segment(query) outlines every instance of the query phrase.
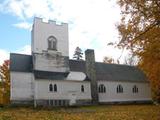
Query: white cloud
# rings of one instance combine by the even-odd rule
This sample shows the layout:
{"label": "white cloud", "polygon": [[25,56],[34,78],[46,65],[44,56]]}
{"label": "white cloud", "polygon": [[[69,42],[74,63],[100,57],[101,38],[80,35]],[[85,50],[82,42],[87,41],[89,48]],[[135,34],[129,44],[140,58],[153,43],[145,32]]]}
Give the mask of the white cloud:
{"label": "white cloud", "polygon": [[15,53],[25,54],[30,55],[31,55],[31,46],[29,45],[25,45],[25,46],[16,50]]}
{"label": "white cloud", "polygon": [[[13,15],[18,17],[22,20],[29,18],[32,18],[33,16],[44,17],[48,18],[48,17],[53,11],[49,4],[51,0],[6,0],[0,5],[1,7],[1,11],[7,12],[12,14]],[[53,6],[52,4],[51,6]]]}
{"label": "white cloud", "polygon": [[0,60],[0,64],[1,66],[4,62],[4,60],[8,60],[9,58],[9,52],[5,50],[1,49],[0,50],[0,57],[1,55]]}
{"label": "white cloud", "polygon": [[108,56],[112,57],[116,59],[120,56],[121,52],[122,51],[107,46],[107,43],[115,41],[119,40],[118,39],[118,33],[116,29],[115,25],[120,19],[120,10],[118,6],[117,4],[116,6],[116,0],[109,1],[105,0],[7,0],[2,4],[0,6],[2,6],[1,11],[4,10],[18,17],[22,22],[13,25],[20,28],[29,29],[31,25],[27,22],[35,16],[40,17],[47,19],[49,19],[61,21],[69,23],[69,33],[70,51],[70,55],[71,59],[76,47],[78,46],[83,49],[83,51],[88,48],[90,48],[95,49],[96,53],[96,60],[98,61],[102,61],[104,56]]}
{"label": "white cloud", "polygon": [[[31,53],[31,46],[29,45],[25,45],[25,46],[14,51],[12,52],[14,53],[25,54],[30,55]],[[3,49],[0,49],[0,56],[1,56],[0,60],[0,64],[1,66],[4,62],[4,60],[6,60],[10,59],[9,56],[10,56],[10,52]]]}
{"label": "white cloud", "polygon": [[20,17],[22,20],[23,16],[23,13],[22,8],[23,10],[23,5],[21,1],[15,0],[5,0],[2,4],[1,2],[0,8],[1,12],[7,13],[11,13],[16,16]]}
{"label": "white cloud", "polygon": [[14,24],[12,25],[18,28],[28,29],[31,30],[32,26],[33,25],[27,22],[22,22],[20,23]]}

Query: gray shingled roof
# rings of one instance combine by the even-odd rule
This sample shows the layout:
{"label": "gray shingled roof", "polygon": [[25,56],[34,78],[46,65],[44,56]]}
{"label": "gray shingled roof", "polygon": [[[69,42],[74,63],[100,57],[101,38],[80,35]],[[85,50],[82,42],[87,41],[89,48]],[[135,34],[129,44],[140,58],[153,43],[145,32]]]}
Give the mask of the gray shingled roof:
{"label": "gray shingled roof", "polygon": [[[124,81],[122,80],[127,81],[146,81],[147,79],[143,72],[139,69],[137,67],[126,65],[114,64],[110,64],[97,62],[95,63],[96,69],[96,74],[97,80],[115,80],[118,81],[116,80]],[[80,61],[70,60],[69,63],[71,72],[72,71],[78,71],[86,73],[85,62],[86,61]]]}
{"label": "gray shingled roof", "polygon": [[97,72],[96,70],[97,79],[100,80],[119,80],[124,81],[122,80],[129,81],[145,81],[147,80],[146,77],[142,71],[136,67],[127,65],[122,65],[112,64],[96,63],[96,68]]}
{"label": "gray shingled roof", "polygon": [[[147,80],[143,72],[136,67],[132,66],[125,65],[109,64],[102,63],[98,62],[96,62],[96,72],[97,80],[106,80],[123,81],[145,81]],[[36,78],[44,78],[46,79],[47,77],[50,78],[54,75],[53,79],[62,79],[68,75],[68,72],[67,74],[63,73],[62,74],[60,73],[49,72],[41,71],[34,71],[32,70],[33,68],[32,62],[32,58],[31,55],[29,55],[15,54],[11,53],[10,58],[11,62],[10,69],[12,71],[32,72],[32,71],[34,72]],[[85,62],[86,61],[83,61],[69,60],[70,71],[77,71],[86,73]]]}
{"label": "gray shingled roof", "polygon": [[16,71],[19,72],[17,71],[26,72],[31,72],[33,67],[32,60],[32,56],[30,55],[19,54],[11,53],[10,56],[10,62],[11,60],[10,69],[12,71]]}

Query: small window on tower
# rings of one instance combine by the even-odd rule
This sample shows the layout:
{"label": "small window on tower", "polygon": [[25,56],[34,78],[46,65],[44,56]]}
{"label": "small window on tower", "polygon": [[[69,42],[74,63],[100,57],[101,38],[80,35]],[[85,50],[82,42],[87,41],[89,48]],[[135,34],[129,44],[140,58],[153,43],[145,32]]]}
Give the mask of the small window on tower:
{"label": "small window on tower", "polygon": [[48,49],[51,50],[57,50],[57,40],[54,36],[50,36],[48,39]]}

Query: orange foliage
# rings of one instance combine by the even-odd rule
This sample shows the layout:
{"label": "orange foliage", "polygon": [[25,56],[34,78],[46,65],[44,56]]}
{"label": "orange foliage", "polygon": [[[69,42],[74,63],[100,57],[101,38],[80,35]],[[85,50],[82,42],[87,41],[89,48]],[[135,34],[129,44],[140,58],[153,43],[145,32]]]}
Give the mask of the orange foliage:
{"label": "orange foliage", "polygon": [[104,57],[103,62],[106,63],[114,63],[114,59],[109,57]]}
{"label": "orange foliage", "polygon": [[121,22],[118,26],[118,28],[121,38],[117,46],[121,48],[126,48],[132,51],[132,53],[138,57],[139,59],[139,67],[145,72],[148,77],[150,81],[152,86],[153,94],[154,99],[160,102],[160,1],[158,0],[118,0],[118,4],[120,5],[121,9],[122,17]]}
{"label": "orange foliage", "polygon": [[9,66],[10,62],[11,61],[8,60],[4,61],[4,62],[2,66],[0,66],[0,75],[1,79],[0,84],[0,104],[5,104],[9,103],[9,98],[10,100],[9,96],[10,98],[10,77]]}
{"label": "orange foliage", "polygon": [[116,64],[120,64],[119,60],[114,60],[113,58],[109,57],[105,56],[107,57],[104,57],[103,62],[105,63],[109,63],[109,64],[113,63]]}

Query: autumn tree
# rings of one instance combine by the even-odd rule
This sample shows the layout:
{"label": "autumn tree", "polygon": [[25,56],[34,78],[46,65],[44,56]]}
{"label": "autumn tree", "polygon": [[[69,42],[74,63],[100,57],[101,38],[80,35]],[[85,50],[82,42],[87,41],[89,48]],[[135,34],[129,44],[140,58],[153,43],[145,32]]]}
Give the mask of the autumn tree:
{"label": "autumn tree", "polygon": [[104,56],[106,57],[103,58],[103,62],[106,63],[112,64],[112,63],[116,64],[120,64],[119,60],[116,60],[111,57]]}
{"label": "autumn tree", "polygon": [[120,35],[120,40],[117,44],[118,47],[123,49],[126,48],[132,51],[132,53],[136,55],[137,56],[139,60],[138,64],[141,69],[145,72],[149,79],[152,87],[153,94],[153,98],[156,100],[160,102],[160,1],[158,0],[117,0],[121,8],[121,12],[122,16],[120,24],[119,23],[118,28]]}
{"label": "autumn tree", "polygon": [[114,63],[114,59],[109,57],[104,57],[103,62],[106,63]]}
{"label": "autumn tree", "polygon": [[76,47],[73,57],[74,59],[78,60],[82,60],[82,56],[83,58],[82,54],[83,55],[81,48],[77,47]]}
{"label": "autumn tree", "polygon": [[9,103],[10,95],[10,78],[9,63],[10,63],[9,60],[5,60],[3,64],[3,65],[0,66],[0,79],[1,77],[0,86],[0,90],[1,100],[1,104],[5,104]]}
{"label": "autumn tree", "polygon": [[124,59],[124,64],[132,66],[137,66],[138,62],[138,58],[133,54],[131,53],[127,55]]}

